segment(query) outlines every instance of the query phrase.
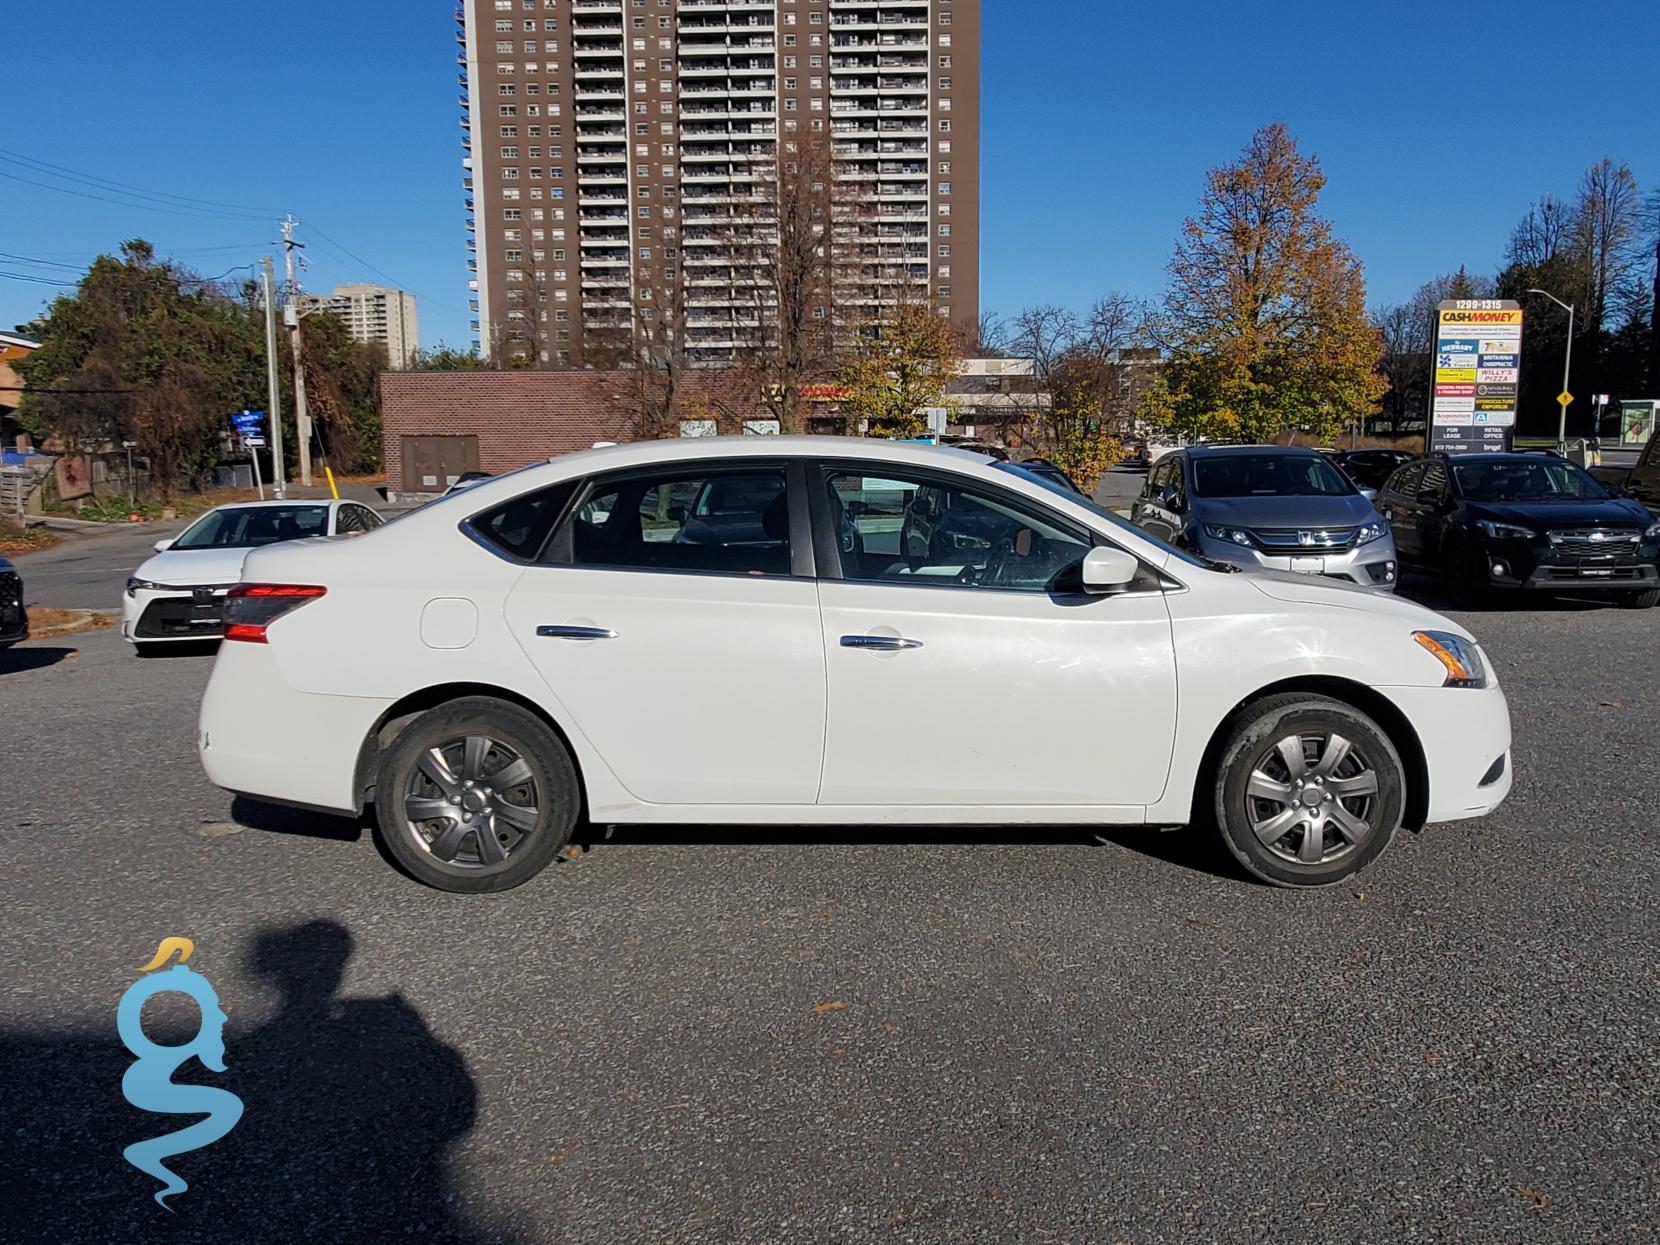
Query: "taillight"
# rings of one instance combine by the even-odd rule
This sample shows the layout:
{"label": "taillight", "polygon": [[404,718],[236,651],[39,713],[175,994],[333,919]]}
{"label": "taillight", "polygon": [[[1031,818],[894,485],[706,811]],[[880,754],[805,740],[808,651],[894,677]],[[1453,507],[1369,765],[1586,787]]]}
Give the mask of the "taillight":
{"label": "taillight", "polygon": [[266,584],[242,583],[230,588],[224,603],[224,639],[267,644],[267,629],[273,622],[310,601],[325,595],[326,588],[313,585]]}

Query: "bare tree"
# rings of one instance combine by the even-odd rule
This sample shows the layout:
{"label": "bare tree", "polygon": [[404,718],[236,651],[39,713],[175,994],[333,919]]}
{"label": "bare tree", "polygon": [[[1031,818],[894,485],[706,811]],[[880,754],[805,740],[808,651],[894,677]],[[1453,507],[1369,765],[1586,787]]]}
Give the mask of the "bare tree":
{"label": "bare tree", "polygon": [[1575,243],[1586,275],[1587,325],[1589,329],[1604,329],[1612,303],[1627,293],[1637,268],[1642,227],[1641,202],[1635,177],[1628,166],[1605,157],[1589,168],[1582,178],[1575,213]]}
{"label": "bare tree", "polygon": [[1547,193],[1539,202],[1531,206],[1513,231],[1506,252],[1506,263],[1513,265],[1540,266],[1550,261],[1570,246],[1575,229],[1575,211],[1570,205]]}

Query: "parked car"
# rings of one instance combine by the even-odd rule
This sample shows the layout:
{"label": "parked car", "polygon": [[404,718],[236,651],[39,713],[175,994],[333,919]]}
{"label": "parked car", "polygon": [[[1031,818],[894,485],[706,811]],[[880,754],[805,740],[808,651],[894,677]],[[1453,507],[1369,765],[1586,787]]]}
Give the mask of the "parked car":
{"label": "parked car", "polygon": [[1397,579],[1396,552],[1388,523],[1353,483],[1321,454],[1308,449],[1261,446],[1201,447],[1178,450],[1157,460],[1139,497],[1132,503],[1131,521],[1154,535],[1205,556],[1249,570],[1294,571],[1339,579],[1376,591],[1393,592]]}
{"label": "parked car", "polygon": [[1402,562],[1439,575],[1453,590],[1478,595],[1501,589],[1609,593],[1623,605],[1646,608],[1660,604],[1660,522],[1636,500],[1613,494],[1580,466],[1554,455],[1514,452],[1431,456],[1398,469],[1379,492],[1378,503],[1393,524]]}
{"label": "parked car", "polygon": [[1046,459],[1034,458],[1019,463],[1018,466],[1033,474],[1055,483],[1072,493],[1082,496],[1082,492],[1063,469]]}
{"label": "parked car", "polygon": [[221,506],[204,514],[175,538],[157,541],[156,552],[128,578],[123,600],[122,635],[144,656],[169,643],[217,638],[221,631],[221,610],[226,591],[240,579],[243,560],[249,550],[270,544],[310,537],[361,533],[378,527],[385,521],[375,510],[361,503],[344,499],[317,501],[268,501]]}
{"label": "parked car", "polygon": [[[372,801],[385,848],[412,876],[447,891],[495,892],[524,882],[557,857],[580,815],[599,823],[800,825],[1174,825],[1214,817],[1233,856],[1258,877],[1286,887],[1334,884],[1379,855],[1399,825],[1480,816],[1511,788],[1509,711],[1485,655],[1464,628],[1411,602],[1353,591],[1314,577],[1227,574],[1026,470],[950,449],[817,436],[653,441],[575,454],[489,482],[354,541],[300,541],[253,550],[226,601],[224,639],[201,708],[197,746],[210,779],[233,792],[355,816]],[[735,478],[781,485],[783,523],[750,516],[767,538],[728,544],[648,539],[638,500],[654,488]],[[883,503],[850,514],[846,498],[923,497],[926,491],[998,517],[1003,530],[985,544],[932,543],[921,568],[899,544],[903,518]]]}
{"label": "parked car", "polygon": [[5,649],[29,637],[29,623],[23,599],[23,582],[14,565],[6,557],[0,556],[0,649]]}
{"label": "parked car", "polygon": [[1334,451],[1333,461],[1361,489],[1378,490],[1393,472],[1406,463],[1414,460],[1418,455],[1403,450],[1374,448]]}

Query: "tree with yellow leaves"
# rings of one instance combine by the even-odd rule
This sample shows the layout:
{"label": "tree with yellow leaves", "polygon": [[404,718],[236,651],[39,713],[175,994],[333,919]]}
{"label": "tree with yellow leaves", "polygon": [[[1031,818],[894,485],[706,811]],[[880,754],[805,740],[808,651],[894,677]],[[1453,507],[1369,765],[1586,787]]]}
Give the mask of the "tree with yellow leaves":
{"label": "tree with yellow leaves", "polygon": [[1379,368],[1382,342],[1367,316],[1362,265],[1315,209],[1326,179],[1315,157],[1302,157],[1284,124],[1259,128],[1237,162],[1209,172],[1198,215],[1185,221],[1170,268],[1165,320],[1169,351],[1162,376],[1143,408],[1143,415],[1184,435],[1267,441],[1287,430],[1301,427],[1325,436],[1372,413],[1385,387]]}
{"label": "tree with yellow leaves", "polygon": [[905,438],[916,437],[926,431],[925,408],[943,406],[947,384],[962,371],[961,342],[950,323],[924,302],[902,300],[856,335],[851,356],[840,371],[844,408],[857,419],[862,419],[871,435]]}

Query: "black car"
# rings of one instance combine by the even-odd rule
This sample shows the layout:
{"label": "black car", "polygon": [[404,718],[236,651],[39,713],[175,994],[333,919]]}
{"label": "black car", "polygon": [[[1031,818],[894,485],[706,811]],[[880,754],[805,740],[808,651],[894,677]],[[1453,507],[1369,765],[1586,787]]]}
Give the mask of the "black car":
{"label": "black car", "polygon": [[0,556],[0,650],[29,637],[28,619],[23,602],[23,583],[11,562]]}
{"label": "black car", "polygon": [[1407,451],[1391,449],[1369,448],[1333,452],[1330,457],[1359,488],[1380,489],[1392,474],[1403,465],[1415,459],[1417,455]]}
{"label": "black car", "polygon": [[1035,458],[1019,462],[1018,466],[1042,479],[1059,485],[1071,493],[1083,496],[1082,492],[1065,472],[1057,465],[1043,458]]}
{"label": "black car", "polygon": [[1623,605],[1645,608],[1660,604],[1660,523],[1638,502],[1611,492],[1573,462],[1545,454],[1517,452],[1427,456],[1400,468],[1386,481],[1375,503],[1392,523],[1399,557],[1406,564],[1439,574],[1449,586],[1472,594],[1502,589],[1611,593]]}

